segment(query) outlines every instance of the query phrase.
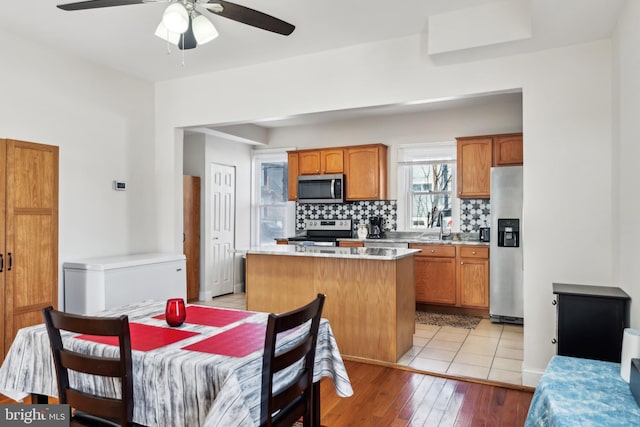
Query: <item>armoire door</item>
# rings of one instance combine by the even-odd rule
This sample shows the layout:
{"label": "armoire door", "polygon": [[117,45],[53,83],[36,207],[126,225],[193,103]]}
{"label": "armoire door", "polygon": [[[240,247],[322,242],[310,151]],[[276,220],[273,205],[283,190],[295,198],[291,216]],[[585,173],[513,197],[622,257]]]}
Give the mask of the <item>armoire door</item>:
{"label": "armoire door", "polygon": [[183,247],[183,251],[186,257],[186,266],[187,296],[188,301],[198,300],[199,296],[199,285],[200,273],[199,269],[200,251],[200,177],[195,176],[183,175],[183,229],[184,236]]}
{"label": "armoire door", "polygon": [[19,329],[43,322],[41,309],[50,305],[57,307],[58,297],[58,147],[6,139],[6,157],[3,166],[5,184],[4,225],[4,267],[3,271],[5,291],[4,311],[4,348],[2,354],[3,359]]}

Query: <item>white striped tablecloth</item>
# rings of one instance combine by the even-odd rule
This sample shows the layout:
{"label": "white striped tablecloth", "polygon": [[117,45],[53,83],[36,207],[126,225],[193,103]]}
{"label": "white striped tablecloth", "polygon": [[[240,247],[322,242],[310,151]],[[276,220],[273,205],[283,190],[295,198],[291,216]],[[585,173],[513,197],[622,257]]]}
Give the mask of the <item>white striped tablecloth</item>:
{"label": "white striped tablecloth", "polygon": [[[216,327],[185,323],[176,329],[197,332],[195,336],[149,351],[133,350],[134,422],[148,426],[176,427],[181,426],[254,426],[259,424],[262,359],[263,347],[244,357],[234,357],[181,349],[244,323],[266,323],[267,313],[252,313],[248,318],[220,327]],[[20,329],[0,369],[0,392],[15,400],[20,400],[32,393],[57,397],[57,385],[48,336],[44,324]],[[314,383],[322,377],[331,377],[337,394],[342,397],[352,396],[353,391],[329,323],[325,318],[321,320],[314,369]],[[127,313],[130,322],[154,326],[168,327],[164,320],[152,318],[164,313],[165,301],[147,301],[101,312],[99,316],[117,316]],[[64,346],[96,355],[114,355],[119,351],[117,347],[75,338],[76,334],[65,333],[63,337]],[[81,387],[90,392],[100,392],[107,396],[117,396],[118,387],[114,380],[97,377],[90,379],[83,375]],[[304,331],[300,330],[284,337],[278,346],[290,346]],[[70,382],[77,385],[78,378],[71,373]],[[287,378],[278,378],[275,387],[285,382]]]}

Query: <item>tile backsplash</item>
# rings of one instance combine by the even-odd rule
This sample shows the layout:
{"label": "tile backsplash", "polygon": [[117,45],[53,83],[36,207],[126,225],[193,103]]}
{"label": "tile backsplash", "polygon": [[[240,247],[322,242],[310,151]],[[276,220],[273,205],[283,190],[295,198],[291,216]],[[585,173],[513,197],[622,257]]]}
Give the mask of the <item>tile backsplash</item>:
{"label": "tile backsplash", "polygon": [[340,204],[318,204],[296,203],[296,230],[303,230],[305,227],[305,219],[318,219],[322,218],[331,219],[352,219],[354,230],[361,223],[367,223],[369,217],[374,216],[382,216],[385,220],[385,229],[389,231],[395,231],[397,228],[397,200],[382,200],[378,201],[364,201],[348,202]]}
{"label": "tile backsplash", "polygon": [[475,232],[486,223],[489,226],[491,221],[490,216],[490,199],[460,199],[460,232]]}
{"label": "tile backsplash", "polygon": [[[397,231],[397,200],[383,200],[379,201],[364,201],[348,202],[340,204],[318,204],[296,203],[296,230],[305,230],[305,219],[341,219],[352,218],[354,230],[361,223],[367,223],[368,218],[372,216],[382,216],[385,220],[385,230],[390,231]],[[490,199],[460,199],[460,232],[477,232],[479,228],[485,224],[490,225]]]}

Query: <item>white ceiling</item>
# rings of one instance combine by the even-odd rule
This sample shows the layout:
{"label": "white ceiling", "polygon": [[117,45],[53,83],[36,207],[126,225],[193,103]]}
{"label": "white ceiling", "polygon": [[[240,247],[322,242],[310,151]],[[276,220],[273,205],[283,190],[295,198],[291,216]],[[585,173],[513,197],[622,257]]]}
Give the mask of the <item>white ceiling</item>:
{"label": "white ceiling", "polygon": [[[206,72],[243,66],[347,46],[426,33],[428,17],[497,1],[490,0],[237,0],[238,3],[277,17],[295,25],[297,30],[287,37],[261,30],[205,12],[218,29],[221,36],[210,43],[184,53],[184,67],[181,51],[174,49],[168,56],[166,43],[153,34],[167,3],[151,3],[67,12],[55,7],[70,0],[2,0],[0,4],[0,28],[30,40],[147,80],[158,81],[189,76]],[[505,0],[530,2],[533,38],[474,50],[484,55],[508,54],[601,39],[610,36],[622,0]],[[460,52],[472,57],[474,51]],[[449,59],[460,60],[452,55]]]}

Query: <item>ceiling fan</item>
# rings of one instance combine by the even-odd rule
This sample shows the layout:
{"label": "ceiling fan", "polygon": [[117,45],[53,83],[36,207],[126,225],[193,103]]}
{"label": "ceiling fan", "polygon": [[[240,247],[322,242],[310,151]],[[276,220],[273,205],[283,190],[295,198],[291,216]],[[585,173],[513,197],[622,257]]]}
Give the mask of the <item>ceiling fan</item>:
{"label": "ceiling fan", "polygon": [[219,0],[89,0],[58,5],[57,7],[66,11],[72,11],[147,3],[171,3],[165,11],[162,21],[156,31],[156,35],[176,45],[181,49],[190,49],[214,39],[218,34],[212,23],[197,11],[198,6],[214,14],[261,29],[286,36],[290,35],[295,29],[294,25],[254,9],[227,1]]}

